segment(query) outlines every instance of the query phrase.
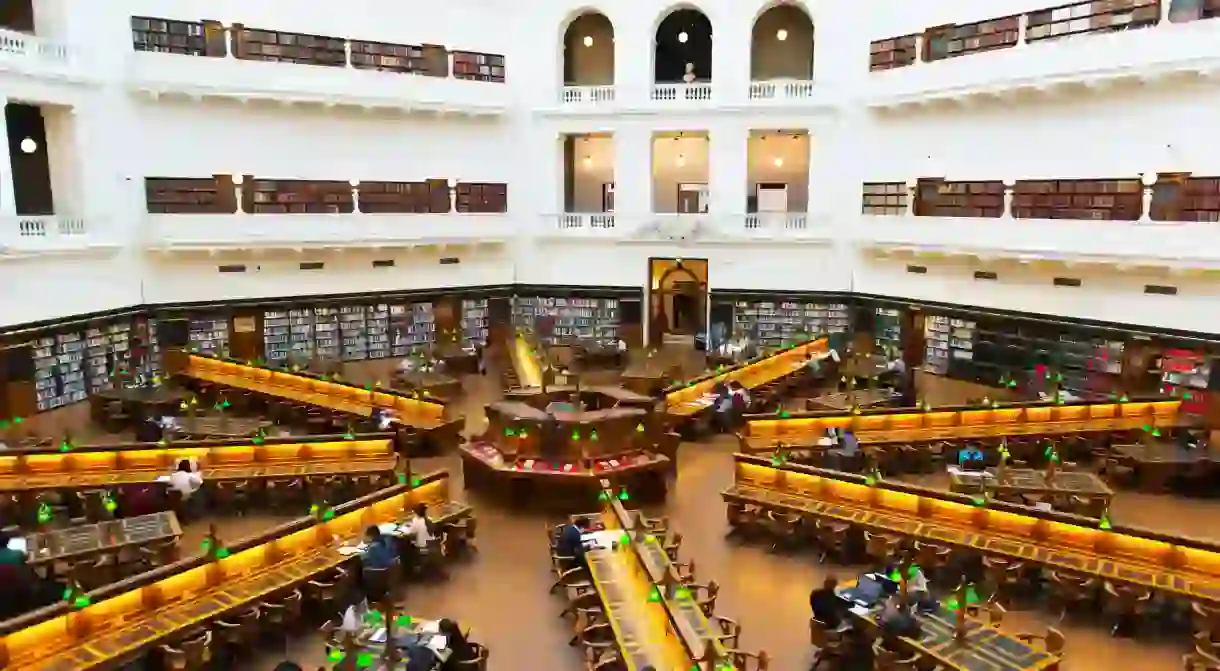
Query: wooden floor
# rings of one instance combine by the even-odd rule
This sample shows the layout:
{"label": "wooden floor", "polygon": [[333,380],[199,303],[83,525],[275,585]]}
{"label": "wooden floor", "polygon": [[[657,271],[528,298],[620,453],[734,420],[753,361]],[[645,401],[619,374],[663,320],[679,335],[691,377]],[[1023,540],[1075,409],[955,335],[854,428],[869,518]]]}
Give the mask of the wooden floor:
{"label": "wooden floor", "polygon": [[[773,656],[776,671],[799,671],[807,668],[811,653],[807,634],[808,591],[823,580],[827,570],[846,576],[854,573],[848,567],[820,566],[810,555],[778,556],[759,548],[725,542],[726,524],[718,492],[732,482],[731,454],[735,442],[723,437],[709,443],[683,444],[679,453],[679,474],[664,512],[685,538],[680,555],[695,558],[701,583],[712,577],[722,586],[717,612],[737,619],[743,625],[742,647],[749,650],[765,649]],[[411,614],[423,618],[451,617],[473,630],[473,638],[491,647],[491,670],[545,669],[551,671],[580,668],[579,655],[565,644],[570,633],[565,622],[557,617],[562,605],[546,593],[550,583],[543,517],[510,513],[470,495],[479,520],[479,557],[453,570],[448,584],[412,587],[406,595]],[[1068,638],[1067,671],[1113,671],[1117,669],[1177,669],[1186,644],[1111,638],[1104,623],[1070,620],[1059,625]],[[1123,493],[1117,499],[1113,511],[1117,520],[1203,537],[1220,537],[1214,522],[1220,503]],[[268,669],[282,659],[292,659],[308,670],[324,666],[325,656],[319,635],[306,631],[289,637],[286,650],[264,650],[258,657],[239,661],[237,669]],[[1051,618],[1041,611],[1013,612],[1007,618],[1013,630],[1041,633]],[[224,521],[220,532],[239,537],[280,521],[271,517],[249,516],[236,522]],[[453,456],[421,462],[423,468],[446,467],[460,477],[460,463]],[[471,381],[470,397],[485,403],[495,392],[490,384]],[[469,428],[476,431],[483,420],[478,411],[470,413]]]}

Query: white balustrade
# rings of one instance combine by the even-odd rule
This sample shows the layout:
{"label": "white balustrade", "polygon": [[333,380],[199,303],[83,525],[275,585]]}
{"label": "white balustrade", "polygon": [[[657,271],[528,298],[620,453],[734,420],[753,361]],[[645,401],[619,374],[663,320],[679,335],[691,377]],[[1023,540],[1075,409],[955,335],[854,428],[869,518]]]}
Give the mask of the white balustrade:
{"label": "white balustrade", "polygon": [[615,217],[613,213],[563,213],[556,216],[557,228],[561,230],[606,230],[615,228]]}
{"label": "white balustrade", "polygon": [[686,102],[710,102],[712,98],[712,85],[709,81],[705,83],[658,83],[653,85],[651,95],[652,102],[673,102],[677,103]]}
{"label": "white balustrade", "polygon": [[783,231],[803,231],[808,229],[808,213],[765,212],[745,215],[744,226],[747,230]]}
{"label": "white balustrade", "polygon": [[808,100],[815,97],[815,85],[813,81],[793,80],[767,80],[751,82],[748,96],[752,100],[779,101],[789,101]]}
{"label": "white balustrade", "polygon": [[561,97],[563,105],[601,105],[613,103],[615,99],[615,85],[596,85],[594,86],[565,86],[562,90]]}

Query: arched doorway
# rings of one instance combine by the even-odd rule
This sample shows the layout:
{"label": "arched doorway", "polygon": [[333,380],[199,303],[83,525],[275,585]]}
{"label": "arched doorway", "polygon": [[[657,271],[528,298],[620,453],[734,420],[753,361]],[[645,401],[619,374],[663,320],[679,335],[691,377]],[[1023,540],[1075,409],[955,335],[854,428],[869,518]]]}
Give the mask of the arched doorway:
{"label": "arched doorway", "polygon": [[651,259],[652,273],[650,288],[650,341],[656,344],[663,342],[667,334],[693,337],[706,329],[707,295],[707,264],[706,260]]}
{"label": "arched doorway", "polygon": [[594,10],[579,15],[568,25],[563,37],[563,77],[565,86],[596,86],[613,85],[615,80],[615,52],[613,23],[603,14]]}
{"label": "arched doorway", "polygon": [[711,22],[701,10],[690,8],[679,8],[669,13],[658,25],[655,37],[654,66],[654,83],[680,83],[707,82],[712,80],[712,58],[713,42]]}
{"label": "arched doorway", "polygon": [[751,81],[790,80],[809,81],[813,79],[814,56],[814,24],[808,13],[799,5],[784,3],[771,7],[758,16],[752,29],[751,48]]}

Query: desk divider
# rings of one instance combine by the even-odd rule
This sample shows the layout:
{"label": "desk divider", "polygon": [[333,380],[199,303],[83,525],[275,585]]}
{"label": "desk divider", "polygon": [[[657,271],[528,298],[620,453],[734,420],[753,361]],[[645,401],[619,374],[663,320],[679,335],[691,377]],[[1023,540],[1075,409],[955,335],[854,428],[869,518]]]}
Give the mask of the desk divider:
{"label": "desk divider", "polygon": [[1214,602],[1220,602],[1220,544],[1193,538],[1163,534],[1145,529],[1115,523],[1108,529],[1101,529],[1097,520],[1061,512],[1039,510],[993,500],[984,506],[975,505],[969,497],[947,492],[935,492],[903,483],[883,481],[869,486],[864,476],[793,464],[774,465],[768,460],[746,454],[734,454],[736,486],[774,491],[813,502],[852,507],[911,520],[911,524],[924,523],[974,530],[980,534],[1018,540],[1049,550],[1088,556],[1102,563],[1123,562],[1124,568],[1133,564],[1148,574],[1136,582]]}
{"label": "desk divider", "polygon": [[369,389],[301,374],[274,370],[249,364],[190,353],[181,369],[172,372],[216,383],[303,402],[357,415],[370,416],[373,408],[385,408],[393,411],[406,423],[425,429],[434,429],[444,424],[444,404],[405,396],[391,390],[379,388]]}
{"label": "desk divider", "polygon": [[825,338],[819,338],[784,349],[766,356],[753,359],[722,372],[712,372],[687,383],[670,387],[664,391],[666,405],[673,413],[676,406],[693,402],[710,392],[717,383],[738,380],[752,380],[758,378],[750,387],[756,386],[777,379],[794,371],[800,363],[804,361],[807,354],[817,354],[827,351],[829,341]]}
{"label": "desk divider", "polygon": [[[32,655],[49,656],[71,648],[89,637],[111,629],[120,629],[124,621],[138,618],[142,614],[188,600],[228,581],[235,581],[277,568],[296,556],[313,555],[333,550],[338,539],[358,536],[367,526],[395,519],[418,503],[449,500],[449,473],[443,470],[421,476],[407,477],[405,482],[337,506],[332,517],[324,521],[311,516],[303,517],[263,533],[224,547],[223,558],[211,558],[218,553],[213,551],[135,576],[87,594],[89,604],[79,609],[62,602],[4,622],[0,626],[0,668]],[[310,568],[320,571],[346,561],[341,557]],[[303,575],[300,580],[306,580],[312,575]]]}
{"label": "desk divider", "polygon": [[943,440],[966,438],[1049,433],[1073,433],[1093,431],[1108,431],[1176,426],[1181,421],[1179,415],[1181,401],[1177,399],[1116,403],[961,409],[869,414],[835,414],[789,418],[753,419],[747,423],[745,436],[771,436],[780,441],[787,437],[818,435],[831,428],[850,430],[864,443]]}
{"label": "desk divider", "polygon": [[704,669],[717,669],[726,656],[726,652],[689,589],[682,585],[677,571],[666,554],[661,541],[640,525],[638,516],[627,511],[608,480],[601,480],[601,497],[606,503],[607,517],[616,522],[618,529],[622,529],[638,566],[642,568],[652,592],[649,597],[662,605],[668,621],[668,630],[676,633],[690,659],[686,669],[698,664],[705,664]]}
{"label": "desk divider", "polygon": [[155,443],[140,443],[108,449],[27,452],[14,454],[9,451],[0,452],[0,477],[19,475],[55,475],[75,473],[123,470],[159,470],[168,473],[181,459],[196,459],[201,467],[281,463],[298,461],[358,461],[389,458],[396,455],[393,439],[387,438],[364,440],[335,440],[333,436],[330,440],[311,440],[300,442],[270,441],[260,444],[238,442],[218,445],[197,441],[159,445]]}

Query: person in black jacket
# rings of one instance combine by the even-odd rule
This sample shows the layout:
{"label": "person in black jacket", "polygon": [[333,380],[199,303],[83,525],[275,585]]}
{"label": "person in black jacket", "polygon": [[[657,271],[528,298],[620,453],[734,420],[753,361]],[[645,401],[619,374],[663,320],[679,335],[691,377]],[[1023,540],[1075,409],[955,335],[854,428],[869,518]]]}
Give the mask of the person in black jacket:
{"label": "person in black jacket", "polygon": [[447,646],[450,651],[450,655],[442,665],[439,671],[459,671],[462,663],[474,661],[476,654],[475,648],[467,639],[456,622],[447,618],[439,621],[438,626],[439,633],[446,637]]}
{"label": "person in black jacket", "polygon": [[589,519],[582,517],[578,517],[571,524],[565,525],[559,536],[556,549],[560,556],[571,557],[575,560],[575,565],[587,569],[588,567],[585,555],[585,548],[582,537],[589,527]]}
{"label": "person in black jacket", "polygon": [[837,595],[838,580],[833,577],[826,577],[822,587],[811,591],[809,599],[813,617],[820,621],[831,630],[837,629],[843,624],[843,615],[847,608],[847,603]]}

